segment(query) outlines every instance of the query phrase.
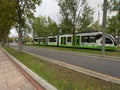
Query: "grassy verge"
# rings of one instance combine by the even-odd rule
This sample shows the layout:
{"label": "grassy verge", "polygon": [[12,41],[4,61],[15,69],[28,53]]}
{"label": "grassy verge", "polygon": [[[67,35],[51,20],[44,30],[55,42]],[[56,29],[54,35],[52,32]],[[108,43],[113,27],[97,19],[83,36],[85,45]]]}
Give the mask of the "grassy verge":
{"label": "grassy verge", "polygon": [[109,82],[95,78],[84,74],[82,74],[78,72],[64,68],[49,62],[42,60],[41,59],[34,56],[28,55],[30,54],[23,53],[19,53],[15,50],[11,48],[5,47],[6,46],[2,47],[6,50],[12,55],[16,58],[21,62],[24,64],[36,73],[46,80],[60,90],[120,90],[120,85]]}
{"label": "grassy verge", "polygon": [[[44,48],[53,49],[66,51],[79,52],[85,53],[94,54],[101,55],[102,54],[101,50],[97,50],[87,49],[82,49],[78,48],[80,49],[74,49],[73,51],[73,48],[57,47],[51,46],[42,46],[30,44],[26,45],[28,46],[32,46],[40,48]],[[109,56],[113,56],[120,57],[120,46],[119,48],[118,46],[116,51],[107,51],[106,50],[105,55]]]}

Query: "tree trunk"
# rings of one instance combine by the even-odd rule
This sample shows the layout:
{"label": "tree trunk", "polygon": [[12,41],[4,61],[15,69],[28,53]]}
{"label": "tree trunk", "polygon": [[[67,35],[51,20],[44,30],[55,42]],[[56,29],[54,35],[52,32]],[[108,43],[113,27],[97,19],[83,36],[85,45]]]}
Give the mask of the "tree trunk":
{"label": "tree trunk", "polygon": [[19,2],[21,0],[17,0],[17,2],[16,2],[19,6],[17,8],[18,20],[18,32],[19,40],[18,43],[19,41],[18,51],[21,52],[23,51],[22,40],[22,11],[20,7]]}
{"label": "tree trunk", "polygon": [[5,37],[4,39],[2,36],[2,44],[5,45],[6,41],[6,37],[5,32],[4,30],[3,34]]}
{"label": "tree trunk", "polygon": [[2,39],[2,40],[3,43],[1,44],[5,45],[6,42],[5,39],[6,38]]}
{"label": "tree trunk", "polygon": [[18,24],[19,28],[18,26],[19,31],[18,29],[19,42],[19,46],[18,51],[21,52],[23,51],[22,40],[22,19],[21,21],[22,17],[21,12],[20,13],[18,9]]}
{"label": "tree trunk", "polygon": [[19,38],[19,46],[18,51],[21,52],[23,51],[22,40],[22,33],[21,26],[19,26],[19,34],[18,32]]}
{"label": "tree trunk", "polygon": [[73,22],[73,28],[72,26],[73,32],[73,49],[75,49],[75,26]]}
{"label": "tree trunk", "polygon": [[9,48],[9,45],[8,34],[6,34],[6,43]]}
{"label": "tree trunk", "polygon": [[102,55],[105,55],[105,43],[106,31],[106,23],[107,11],[107,0],[104,0],[103,11],[103,18],[102,31],[103,32],[102,37]]}
{"label": "tree trunk", "polygon": [[35,38],[35,34],[33,29],[33,46],[35,44],[34,42]]}
{"label": "tree trunk", "polygon": [[117,46],[119,46],[120,42],[120,33],[118,33],[118,39]]}

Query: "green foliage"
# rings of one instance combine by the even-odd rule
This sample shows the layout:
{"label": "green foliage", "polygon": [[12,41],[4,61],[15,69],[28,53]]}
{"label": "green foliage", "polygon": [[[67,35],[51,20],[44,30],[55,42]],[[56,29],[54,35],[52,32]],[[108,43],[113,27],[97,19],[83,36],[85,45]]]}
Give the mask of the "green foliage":
{"label": "green foliage", "polygon": [[120,9],[120,5],[119,7],[120,1],[120,0],[110,0],[109,3],[109,7],[108,7],[110,11],[119,11]]}
{"label": "green foliage", "polygon": [[33,24],[32,25],[34,32],[35,35],[40,36],[46,36],[46,31],[47,27],[46,23],[47,25],[46,17],[40,16],[41,17],[34,18]]}
{"label": "green foliage", "polygon": [[52,18],[48,17],[47,22],[47,31],[48,35],[52,35],[53,36],[58,34],[59,33],[59,29],[57,24],[55,24],[57,23],[52,20],[50,19]]}
{"label": "green foliage", "polygon": [[[60,8],[60,13],[62,16],[62,23],[67,24],[66,25],[68,30],[69,28],[70,30],[68,31],[72,31],[73,35],[73,48],[75,48],[75,36],[76,26],[78,26],[78,21],[80,17],[80,14],[86,1],[87,0],[58,0]],[[61,23],[61,25],[62,27],[63,25]],[[64,31],[66,28],[66,27],[63,28],[65,28]],[[68,25],[70,26],[67,26]]]}
{"label": "green foliage", "polygon": [[39,17],[34,18],[32,25],[33,30],[35,35],[39,36],[43,36],[47,37],[49,35],[57,35],[58,33],[58,27],[56,23],[55,21],[54,23],[53,19],[52,21],[50,17],[46,18],[46,17],[41,16]]}
{"label": "green foliage", "polygon": [[119,46],[120,39],[119,41],[120,36],[120,30],[119,25],[120,27],[120,22],[118,18],[118,15],[115,16],[110,17],[112,18],[108,18],[107,25],[108,23],[107,28],[107,33],[109,33],[115,37],[118,36],[118,42],[117,40]]}
{"label": "green foliage", "polygon": [[100,24],[99,25],[99,21],[94,22],[91,26],[92,30],[97,30],[102,31],[102,28]]}
{"label": "green foliage", "polygon": [[13,38],[9,38],[9,42],[12,43],[14,42],[14,39]]}
{"label": "green foliage", "polygon": [[119,40],[120,36],[120,27],[119,29],[120,23],[120,0],[110,0],[109,4],[109,8],[110,12],[116,12],[116,15],[108,19],[108,29],[109,33],[110,33],[115,36],[118,36],[118,46],[120,42],[120,38]]}
{"label": "green foliage", "polygon": [[72,31],[73,35],[73,48],[75,48],[75,32],[78,31],[88,29],[88,27],[92,21],[92,16],[93,12],[92,11],[88,5],[86,1],[87,0],[58,0],[60,8],[60,13],[62,17],[61,23],[61,27],[60,27],[62,30],[61,29],[62,33],[71,33]]}
{"label": "green foliage", "polygon": [[80,27],[79,31],[83,31],[88,29],[90,24],[93,22],[93,11],[88,4],[89,3],[86,3],[83,9],[82,14],[80,18],[78,24],[79,22],[79,29]]}
{"label": "green foliage", "polygon": [[15,25],[16,19],[16,14],[17,16],[16,11],[13,4],[12,4],[11,0],[5,0],[7,1],[2,0],[1,2],[0,0],[0,13],[1,11],[0,16],[0,41],[2,39],[3,44],[4,43],[8,41],[8,35],[12,26]]}
{"label": "green foliage", "polygon": [[60,25],[61,30],[61,34],[73,33],[72,32],[72,23],[71,22],[68,18],[64,18],[66,19],[63,19]]}
{"label": "green foliage", "polygon": [[36,6],[37,4],[38,6],[41,2],[41,0],[11,0],[13,3],[15,7],[17,15],[17,19],[16,28],[18,29],[19,43],[19,52],[22,52],[23,48],[22,47],[22,35],[24,27],[25,27],[26,19],[29,19],[34,17],[33,12],[34,10],[35,12]]}
{"label": "green foliage", "polygon": [[[93,11],[88,4],[86,0],[61,0],[63,1],[59,0],[60,12],[61,16],[62,14],[62,18],[61,22],[62,20],[61,27],[62,31],[66,33],[67,32],[71,33],[74,26],[75,30],[77,28],[80,32],[80,30],[82,31],[88,28],[88,27],[91,23],[93,20]],[[63,31],[64,30],[66,31]]]}
{"label": "green foliage", "polygon": [[119,21],[118,22],[117,16],[113,16],[110,18],[108,18],[107,23],[107,33],[109,33],[113,35],[114,37],[118,28],[119,30],[118,26],[119,27],[118,25]]}
{"label": "green foliage", "polygon": [[7,41],[8,41],[8,35],[10,31],[11,27],[15,26],[17,28],[19,36],[19,46],[20,46],[19,50],[22,51],[22,37],[23,31],[26,32],[25,30],[29,28],[27,27],[26,26],[26,19],[30,20],[28,19],[33,18],[34,14],[33,16],[33,10],[34,12],[37,4],[38,6],[41,2],[41,0],[3,0],[1,1],[0,2],[0,13],[1,11],[0,18],[0,33],[1,31],[0,35],[0,39],[5,39],[4,42]]}

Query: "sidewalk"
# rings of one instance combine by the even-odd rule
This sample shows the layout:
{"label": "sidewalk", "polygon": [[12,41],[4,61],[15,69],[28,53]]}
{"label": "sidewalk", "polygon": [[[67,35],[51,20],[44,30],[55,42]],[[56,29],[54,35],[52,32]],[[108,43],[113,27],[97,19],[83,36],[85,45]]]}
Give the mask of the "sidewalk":
{"label": "sidewalk", "polygon": [[[18,70],[12,62],[4,53],[1,49],[0,47],[0,90],[37,90],[31,83],[32,82],[29,82],[27,78]],[[43,90],[44,89],[40,89],[38,90]]]}

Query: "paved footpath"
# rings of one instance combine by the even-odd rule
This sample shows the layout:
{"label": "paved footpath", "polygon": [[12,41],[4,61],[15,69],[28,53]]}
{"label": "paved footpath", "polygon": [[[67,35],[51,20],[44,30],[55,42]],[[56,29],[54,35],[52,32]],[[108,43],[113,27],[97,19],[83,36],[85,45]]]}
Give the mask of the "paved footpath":
{"label": "paved footpath", "polygon": [[15,66],[12,62],[4,53],[1,49],[0,47],[0,90],[37,90],[28,80]]}

